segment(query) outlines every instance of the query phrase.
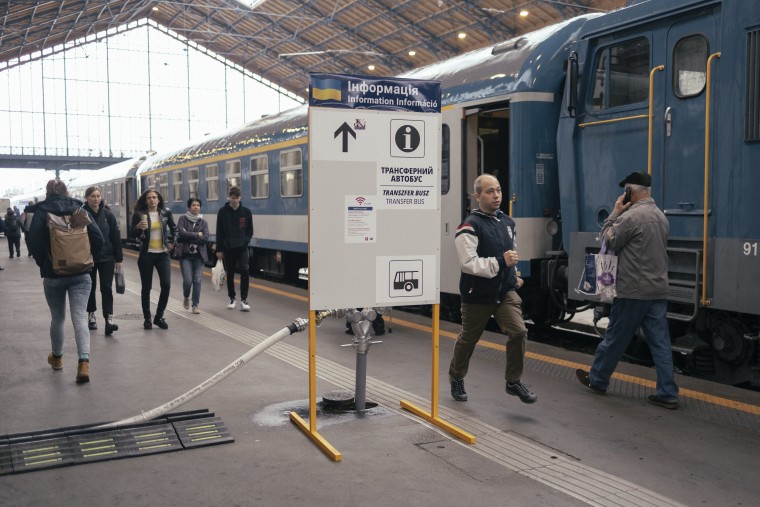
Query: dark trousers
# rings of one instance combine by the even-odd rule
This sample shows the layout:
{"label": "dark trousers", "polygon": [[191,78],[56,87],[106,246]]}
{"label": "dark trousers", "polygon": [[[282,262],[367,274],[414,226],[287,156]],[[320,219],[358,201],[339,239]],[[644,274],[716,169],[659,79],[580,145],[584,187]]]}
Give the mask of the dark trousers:
{"label": "dark trousers", "polygon": [[107,261],[105,262],[96,263],[90,273],[92,284],[91,290],[87,306],[87,313],[94,312],[97,310],[96,294],[97,290],[97,279],[100,278],[100,289],[102,304],[103,316],[113,315],[113,296],[112,287],[115,265],[114,261]]}
{"label": "dark trousers", "polygon": [[249,287],[249,257],[247,248],[237,248],[224,251],[223,263],[226,274],[228,294],[230,299],[235,299],[236,296],[234,284],[234,278],[235,272],[240,273],[240,292],[241,300],[247,300]]}
{"label": "dark trousers", "polygon": [[167,252],[162,253],[141,253],[138,259],[138,266],[141,282],[141,300],[144,317],[147,321],[151,318],[150,303],[150,293],[152,288],[153,268],[158,273],[160,285],[160,292],[159,299],[155,315],[156,318],[162,318],[168,302],[171,283],[171,261]]}
{"label": "dark trousers", "polygon": [[20,256],[20,236],[13,237],[7,236],[8,245],[9,249],[10,257],[14,257],[14,245],[17,256]]}

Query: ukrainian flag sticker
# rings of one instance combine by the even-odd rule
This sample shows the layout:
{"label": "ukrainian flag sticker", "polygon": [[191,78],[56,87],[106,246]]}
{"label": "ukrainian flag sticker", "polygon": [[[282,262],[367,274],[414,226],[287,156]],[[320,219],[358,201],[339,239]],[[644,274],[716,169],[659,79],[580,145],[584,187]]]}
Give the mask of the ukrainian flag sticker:
{"label": "ukrainian flag sticker", "polygon": [[331,100],[342,101],[341,85],[341,81],[337,79],[314,79],[312,87],[312,98],[316,100]]}

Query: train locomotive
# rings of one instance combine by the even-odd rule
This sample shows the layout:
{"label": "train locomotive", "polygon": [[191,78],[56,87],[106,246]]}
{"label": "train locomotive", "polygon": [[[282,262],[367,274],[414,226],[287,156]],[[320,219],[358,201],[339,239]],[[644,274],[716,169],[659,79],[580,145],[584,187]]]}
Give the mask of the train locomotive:
{"label": "train locomotive", "polygon": [[[483,172],[496,175],[505,194],[503,208],[516,220],[525,317],[542,326],[571,318],[576,312],[593,307],[603,316],[604,304],[575,290],[582,271],[585,254],[598,251],[601,226],[621,191],[616,182],[634,169],[651,173],[653,197],[670,221],[668,313],[676,363],[686,373],[727,383],[760,385],[760,256],[760,223],[746,213],[760,184],[760,173],[752,162],[760,157],[760,2],[749,0],[646,0],[606,14],[586,15],[410,72],[400,77],[442,82],[441,179],[441,302],[444,317],[458,319],[458,269],[454,245],[455,229],[475,204],[471,196],[474,179]],[[254,236],[250,248],[253,271],[293,281],[307,264],[308,159],[307,106],[302,106],[165,153],[151,155],[96,172],[80,184],[104,183],[106,200],[119,213],[124,236],[134,200],[147,188],[158,188],[174,213],[183,213],[188,196],[200,197],[205,215],[212,216],[225,204],[229,186],[241,185],[244,204],[254,212]]]}

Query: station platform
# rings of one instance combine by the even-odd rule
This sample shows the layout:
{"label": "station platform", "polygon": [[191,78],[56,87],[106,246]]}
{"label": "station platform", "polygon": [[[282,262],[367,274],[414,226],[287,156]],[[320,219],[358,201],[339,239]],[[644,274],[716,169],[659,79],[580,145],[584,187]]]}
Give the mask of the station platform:
{"label": "station platform", "polygon": [[[343,455],[334,462],[288,419],[291,410],[308,417],[308,332],[297,333],[280,341],[217,385],[175,410],[180,412],[206,410],[222,421],[234,441],[186,450],[27,471],[0,469],[0,506],[72,505],[185,506],[280,506],[499,505],[532,506],[756,505],[760,494],[756,470],[760,447],[760,393],[678,376],[682,394],[678,411],[648,405],[645,396],[654,393],[654,369],[622,363],[606,395],[597,395],[576,382],[574,369],[591,365],[591,356],[530,342],[523,381],[539,396],[536,404],[526,405],[504,391],[504,337],[486,331],[471,361],[466,383],[469,402],[456,402],[450,397],[446,373],[459,326],[441,321],[439,417],[477,437],[474,444],[465,443],[399,407],[400,399],[431,410],[431,319],[397,309],[386,317],[386,333],[367,356],[367,400],[378,405],[363,412],[318,413],[318,432]],[[76,350],[71,323],[67,320],[63,371],[53,371],[48,365],[50,317],[37,268],[31,256],[1,260],[0,281],[0,437],[38,431],[109,423],[150,411],[199,385],[296,318],[308,318],[306,290],[251,279],[250,313],[226,309],[226,291],[214,292],[206,272],[199,316],[183,309],[180,273],[174,262],[171,295],[166,317],[169,329],[143,330],[135,252],[125,252],[127,293],[115,296],[115,320],[120,329],[110,337],[104,336],[102,316],[98,313],[98,330],[91,332],[91,382],[76,385]],[[342,319],[326,319],[317,330],[317,399],[334,390],[354,391],[356,357]]]}

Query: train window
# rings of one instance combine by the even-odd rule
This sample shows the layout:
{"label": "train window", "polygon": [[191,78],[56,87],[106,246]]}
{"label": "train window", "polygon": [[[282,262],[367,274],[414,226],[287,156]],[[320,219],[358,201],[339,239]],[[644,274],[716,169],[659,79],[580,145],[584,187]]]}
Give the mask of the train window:
{"label": "train window", "polygon": [[450,127],[446,124],[442,124],[442,147],[441,170],[441,194],[445,195],[448,193],[450,184]]}
{"label": "train window", "polygon": [[601,49],[597,57],[597,65],[591,106],[592,110],[600,110],[638,103],[647,100],[649,92],[648,88],[650,61],[650,48],[649,41],[642,37],[619,44]]}
{"label": "train window", "polygon": [[149,175],[147,178],[147,185],[146,190],[149,189],[156,188],[156,179],[155,175]]}
{"label": "train window", "polygon": [[104,196],[102,196],[105,200],[105,202],[109,204],[113,203],[113,184],[108,184],[104,187],[106,187]]}
{"label": "train window", "polygon": [[206,177],[207,192],[206,196],[207,200],[219,200],[218,173],[218,167],[215,163],[214,165],[209,165],[205,167]]}
{"label": "train window", "polygon": [[173,175],[173,179],[174,201],[177,202],[182,202],[183,200],[182,190],[183,176],[181,171],[174,171],[172,177]]}
{"label": "train window", "polygon": [[158,175],[158,190],[161,195],[164,199],[165,202],[168,197],[169,180],[168,173],[163,173]]}
{"label": "train window", "polygon": [[189,193],[188,197],[193,198],[198,198],[199,168],[189,168],[188,171],[188,185]]}
{"label": "train window", "polygon": [[303,195],[303,178],[302,155],[300,148],[293,150],[280,152],[280,192],[282,197],[294,197]]}
{"label": "train window", "polygon": [[[125,184],[120,182],[119,187],[119,192],[120,200],[119,202],[125,205],[126,205],[125,191]],[[120,204],[118,203],[117,203],[115,204]]]}
{"label": "train window", "polygon": [[241,186],[241,164],[240,160],[234,160],[226,163],[226,172],[227,192],[232,186]]}
{"label": "train window", "polygon": [[753,142],[760,141],[760,86],[757,84],[760,83],[760,30],[754,30],[747,33],[745,84],[745,115],[744,138],[746,142]]}
{"label": "train window", "polygon": [[268,162],[268,158],[265,154],[251,159],[250,164],[250,168],[251,198],[267,198],[269,195],[269,183]]}
{"label": "train window", "polygon": [[694,35],[682,39],[675,45],[673,60],[674,64],[673,85],[675,95],[682,98],[690,97],[700,94],[705,87],[706,81],[706,63],[708,56],[708,43],[706,38],[701,35]]}

